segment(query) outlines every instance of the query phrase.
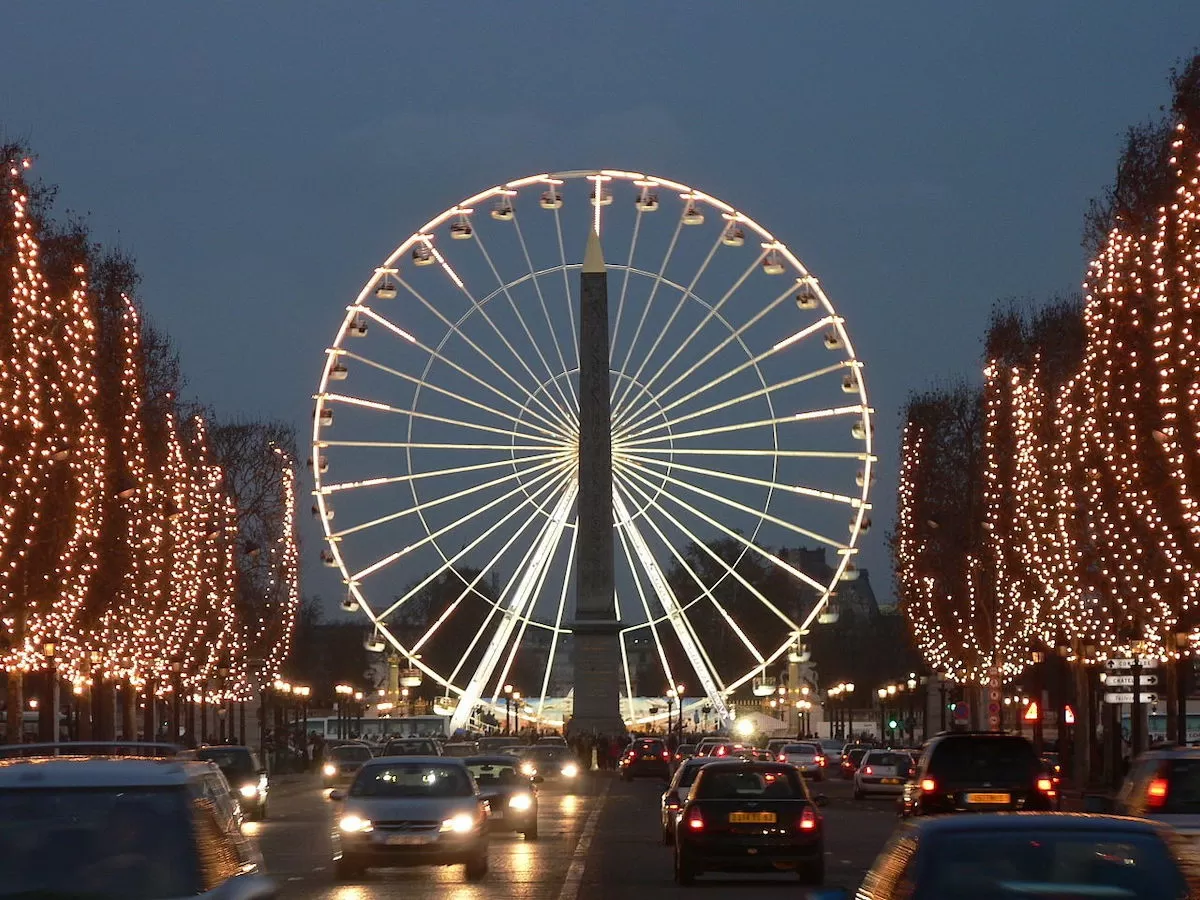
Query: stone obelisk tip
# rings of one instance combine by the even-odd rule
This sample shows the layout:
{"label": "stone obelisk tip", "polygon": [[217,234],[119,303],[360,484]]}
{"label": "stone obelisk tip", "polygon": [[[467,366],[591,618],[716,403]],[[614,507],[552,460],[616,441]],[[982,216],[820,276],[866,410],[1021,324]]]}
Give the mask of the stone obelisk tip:
{"label": "stone obelisk tip", "polygon": [[600,240],[598,235],[593,229],[588,236],[582,269],[583,273],[593,274],[606,272]]}

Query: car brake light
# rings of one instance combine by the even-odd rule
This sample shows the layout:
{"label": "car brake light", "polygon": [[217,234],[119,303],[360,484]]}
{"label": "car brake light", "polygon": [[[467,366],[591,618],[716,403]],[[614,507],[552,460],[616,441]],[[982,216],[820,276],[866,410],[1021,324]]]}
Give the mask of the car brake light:
{"label": "car brake light", "polygon": [[1049,778],[1039,778],[1037,781],[1037,790],[1048,793],[1053,793],[1053,781]]}
{"label": "car brake light", "polygon": [[1155,778],[1151,782],[1147,789],[1147,804],[1152,808],[1158,808],[1165,805],[1168,793],[1168,783],[1166,779],[1162,778]]}
{"label": "car brake light", "polygon": [[702,815],[697,811],[693,811],[688,817],[687,822],[689,829],[693,831],[701,831],[704,827],[704,823]]}
{"label": "car brake light", "polygon": [[669,759],[669,752],[664,750],[661,755],[663,759]]}
{"label": "car brake light", "polygon": [[787,763],[787,759],[786,754],[780,753],[777,758],[779,762]]}
{"label": "car brake light", "polygon": [[803,812],[799,820],[798,825],[799,829],[803,831],[811,831],[817,829],[818,821],[816,815],[811,807],[806,807]]}
{"label": "car brake light", "polygon": [[717,756],[725,756],[728,752],[726,748],[722,746],[717,748],[716,753]]}
{"label": "car brake light", "polygon": [[935,780],[928,778],[921,780],[920,787],[923,792],[932,792],[936,790],[936,784]]}
{"label": "car brake light", "polygon": [[863,769],[863,774],[869,776],[873,774],[873,768],[870,766],[868,766]]}

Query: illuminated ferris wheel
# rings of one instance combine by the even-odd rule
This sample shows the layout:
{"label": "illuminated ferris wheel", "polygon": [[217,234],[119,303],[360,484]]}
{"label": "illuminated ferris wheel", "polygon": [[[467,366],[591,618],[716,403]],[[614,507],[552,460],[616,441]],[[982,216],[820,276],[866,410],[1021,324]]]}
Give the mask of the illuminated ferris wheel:
{"label": "illuminated ferris wheel", "polygon": [[[873,433],[862,367],[841,317],[817,281],[781,241],[734,207],[686,185],[637,172],[598,170],[534,175],[479,192],[430,220],[387,256],[350,303],[327,355],[315,399],[313,452],[316,504],[327,542],[321,558],[344,577],[347,609],[360,609],[375,626],[371,649],[390,647],[440,690],[458,728],[481,706],[504,712],[513,684],[519,684],[532,719],[558,725],[568,713],[577,495],[579,278],[586,238],[594,229],[601,237],[608,275],[617,616],[621,620],[622,711],[630,722],[663,715],[634,701],[679,683],[722,719],[734,691],[763,684],[787,654],[794,660],[813,621],[833,619],[838,583],[855,578],[856,542],[869,526]],[[830,563],[817,575],[793,562],[798,547],[824,551]]]}

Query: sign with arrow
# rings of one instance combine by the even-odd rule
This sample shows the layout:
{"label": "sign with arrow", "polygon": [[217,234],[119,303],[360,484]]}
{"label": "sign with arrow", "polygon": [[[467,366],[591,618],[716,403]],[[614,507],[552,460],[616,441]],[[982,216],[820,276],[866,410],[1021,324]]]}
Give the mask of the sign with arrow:
{"label": "sign with arrow", "polygon": [[[1130,669],[1134,666],[1135,660],[1131,659],[1110,659],[1105,662],[1105,668],[1110,671],[1126,669]],[[1159,659],[1152,657],[1143,657],[1138,661],[1144,669],[1158,668]]]}
{"label": "sign with arrow", "polygon": [[[1135,696],[1131,693],[1104,693],[1104,702],[1112,704],[1132,704]],[[1140,702],[1144,704],[1156,703],[1158,699],[1157,694],[1153,693],[1140,693]]]}
{"label": "sign with arrow", "polygon": [[[1131,675],[1108,675],[1104,681],[1105,686],[1133,687],[1135,678]],[[1150,673],[1144,673],[1138,679],[1140,687],[1149,687],[1157,685],[1158,682],[1157,675]]]}

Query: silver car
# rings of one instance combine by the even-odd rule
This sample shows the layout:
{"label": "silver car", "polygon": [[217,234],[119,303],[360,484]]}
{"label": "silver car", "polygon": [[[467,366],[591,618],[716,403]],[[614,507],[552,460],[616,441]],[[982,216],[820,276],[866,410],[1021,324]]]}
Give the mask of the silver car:
{"label": "silver car", "polygon": [[872,794],[880,794],[898,796],[902,794],[904,786],[914,769],[914,761],[910,755],[896,751],[871,749],[863,756],[854,775],[854,800],[860,800]]}
{"label": "silver car", "polygon": [[815,781],[819,781],[824,778],[827,764],[823,751],[819,744],[811,742],[794,742],[784,746],[778,756],[778,761],[787,763],[800,769],[801,773]]}
{"label": "silver car", "polygon": [[1144,753],[1134,762],[1113,803],[1112,811],[1122,815],[1153,819],[1165,823],[1193,841],[1200,841],[1200,748],[1173,747]]}
{"label": "silver car", "polygon": [[467,881],[483,879],[488,870],[488,809],[463,759],[455,757],[380,757],[362,765],[347,791],[331,791],[330,798],[341,807],[336,811],[333,835],[335,870],[339,879],[357,878],[369,867],[444,865],[464,864]]}
{"label": "silver car", "polygon": [[686,802],[700,768],[714,760],[710,757],[692,758],[685,761],[677,767],[673,777],[662,797],[661,810],[662,844],[673,845],[675,837],[675,831],[681,809]]}

